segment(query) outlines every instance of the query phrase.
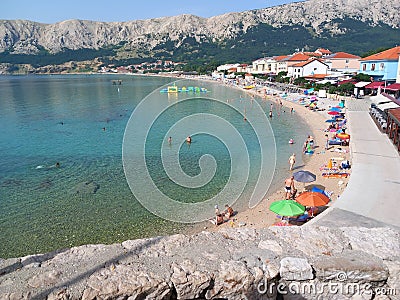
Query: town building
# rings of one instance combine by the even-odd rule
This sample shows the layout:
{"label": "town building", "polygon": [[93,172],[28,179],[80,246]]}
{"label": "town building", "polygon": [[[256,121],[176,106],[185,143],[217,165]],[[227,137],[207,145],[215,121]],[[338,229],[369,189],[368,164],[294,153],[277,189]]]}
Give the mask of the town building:
{"label": "town building", "polygon": [[[321,79],[327,75],[329,69],[328,65],[323,62],[320,59],[312,58],[311,59],[288,66],[288,72],[287,76],[289,76],[293,78],[306,77],[315,77],[315,79]],[[325,76],[320,76],[323,75]]]}
{"label": "town building", "polygon": [[359,72],[367,74],[371,76],[374,81],[382,81],[395,82],[398,76],[399,61],[400,51],[400,45],[392,48],[369,56],[361,59],[361,63]]}
{"label": "town building", "polygon": [[332,71],[337,71],[349,73],[356,72],[360,69],[360,61],[361,57],[351,54],[344,52],[338,52],[327,56],[324,59],[324,61],[329,67]]}

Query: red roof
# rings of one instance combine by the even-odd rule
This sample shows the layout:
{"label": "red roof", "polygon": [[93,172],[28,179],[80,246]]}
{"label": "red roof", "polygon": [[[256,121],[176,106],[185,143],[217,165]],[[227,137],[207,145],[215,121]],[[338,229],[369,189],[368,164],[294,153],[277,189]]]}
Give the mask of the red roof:
{"label": "red roof", "polygon": [[277,61],[280,61],[288,57],[288,55],[282,55],[280,56],[276,56],[272,57]]}
{"label": "red roof", "polygon": [[295,54],[289,58],[288,57],[288,61],[306,61],[310,58],[309,56],[302,53],[297,53]]}
{"label": "red roof", "polygon": [[361,57],[351,54],[344,52],[338,52],[336,53],[335,53],[329,56],[329,58],[334,59],[360,59]]}
{"label": "red roof", "polygon": [[400,83],[396,83],[389,85],[384,89],[392,91],[396,91],[400,90]]}
{"label": "red roof", "polygon": [[317,51],[323,54],[329,54],[333,53],[329,50],[321,48],[319,48],[315,51],[317,52]]}
{"label": "red roof", "polygon": [[399,59],[400,51],[400,46],[398,46],[393,48],[392,48],[379,53],[377,53],[361,59],[362,61],[377,60],[397,60]]}
{"label": "red roof", "polygon": [[305,78],[310,79],[323,79],[329,75],[326,74],[313,74],[315,75],[305,76]]}
{"label": "red roof", "polygon": [[294,65],[291,66],[294,67],[302,67],[314,61],[318,61],[323,64],[324,64],[323,62],[318,59],[313,58],[315,59],[310,59],[306,61],[294,64]]}
{"label": "red roof", "polygon": [[303,52],[303,54],[313,57],[321,57],[322,55],[322,54],[314,52]]}
{"label": "red roof", "polygon": [[357,81],[353,79],[349,79],[347,80],[343,80],[339,82],[338,81],[338,85],[341,85],[346,83],[350,83],[355,84],[356,82]]}
{"label": "red roof", "polygon": [[384,82],[382,81],[374,81],[376,82],[372,82],[365,86],[365,88],[370,89],[378,89],[378,88],[383,86],[384,84]]}

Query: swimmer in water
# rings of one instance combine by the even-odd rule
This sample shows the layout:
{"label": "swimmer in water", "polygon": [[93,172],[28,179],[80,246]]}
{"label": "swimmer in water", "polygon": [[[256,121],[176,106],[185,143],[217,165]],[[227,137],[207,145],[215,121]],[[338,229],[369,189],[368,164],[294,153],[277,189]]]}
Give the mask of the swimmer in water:
{"label": "swimmer in water", "polygon": [[172,136],[168,137],[168,143],[171,147],[172,141],[172,137],[170,137]]}
{"label": "swimmer in water", "polygon": [[191,144],[192,141],[191,136],[189,136],[186,138],[186,142],[189,144]]}
{"label": "swimmer in water", "polygon": [[59,162],[54,163],[56,164],[47,167],[42,165],[38,165],[35,169],[49,169],[56,168],[60,168],[60,166],[61,166]]}

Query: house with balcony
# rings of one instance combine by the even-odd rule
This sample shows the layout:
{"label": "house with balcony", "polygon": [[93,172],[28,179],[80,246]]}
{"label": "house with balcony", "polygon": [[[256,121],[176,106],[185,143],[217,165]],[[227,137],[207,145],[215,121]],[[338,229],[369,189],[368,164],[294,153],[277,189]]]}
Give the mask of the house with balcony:
{"label": "house with balcony", "polygon": [[274,64],[275,66],[275,61],[273,57],[267,57],[258,59],[257,60],[252,62],[252,73],[255,74],[266,74],[275,73],[275,71],[273,68]]}
{"label": "house with balcony", "polygon": [[283,56],[274,56],[274,62],[272,66],[272,70],[273,69],[275,74],[279,74],[281,72],[287,72],[287,63],[286,59],[290,56],[286,55],[281,55]]}
{"label": "house with balcony", "polygon": [[289,67],[294,65],[297,64],[305,62],[309,60],[310,60],[310,56],[307,55],[300,52],[299,53],[295,53],[291,55],[286,56],[278,61],[279,62],[278,65],[279,66],[278,73],[282,71],[289,72]]}
{"label": "house with balcony", "polygon": [[397,46],[390,49],[371,55],[360,60],[360,68],[359,72],[367,74],[371,76],[374,81],[382,81],[395,82],[397,77],[399,61],[400,51],[400,46]]}
{"label": "house with balcony", "polygon": [[339,52],[326,56],[324,59],[324,61],[329,67],[332,71],[337,71],[341,72],[346,73],[358,72],[360,68],[360,61],[361,57],[351,54],[344,52]]}

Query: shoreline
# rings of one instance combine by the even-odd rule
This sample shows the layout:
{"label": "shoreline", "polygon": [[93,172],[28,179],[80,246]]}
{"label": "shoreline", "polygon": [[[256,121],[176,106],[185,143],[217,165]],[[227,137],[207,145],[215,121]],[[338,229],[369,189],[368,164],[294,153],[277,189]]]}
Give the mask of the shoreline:
{"label": "shoreline", "polygon": [[[325,152],[325,134],[328,134],[323,130],[328,126],[325,122],[326,117],[319,111],[312,111],[297,102],[285,99],[280,96],[281,91],[275,90],[267,87],[264,89],[274,91],[278,95],[265,95],[265,97],[254,90],[246,90],[236,85],[227,85],[220,81],[220,84],[257,96],[263,101],[271,101],[274,105],[275,110],[280,100],[286,110],[294,109],[294,113],[302,119],[310,129],[310,135],[314,136],[315,146],[315,153],[310,156],[303,154],[302,159],[303,165],[295,164],[293,171],[307,170],[315,174],[317,177],[316,181],[308,184],[295,182],[295,185],[300,193],[306,185],[321,185],[325,187],[325,191],[331,192],[331,200],[326,206],[331,206],[334,202],[343,192],[349,180],[349,177],[337,179],[327,178],[322,177],[320,168],[332,157],[339,157],[351,161],[351,154],[349,150],[345,153],[335,153],[335,146],[332,146]],[[197,233],[203,231],[215,232],[225,228],[235,228],[239,227],[252,228],[263,228],[272,226],[279,220],[275,214],[269,210],[270,204],[275,201],[281,200],[285,198],[284,185],[282,181],[282,185],[271,189],[271,193],[266,196],[258,205],[253,208],[249,208],[243,211],[238,211],[230,220],[226,220],[223,224],[216,226],[209,223],[201,223],[193,225],[191,233]],[[327,112],[329,106],[341,102],[338,100],[331,100],[327,98],[318,100]],[[218,83],[218,81],[203,79],[205,78],[187,78],[190,79]],[[289,95],[295,99],[306,96],[301,94],[293,93]],[[295,141],[295,147],[302,147],[304,141]],[[292,171],[289,171],[289,163],[287,177],[291,175]]]}

